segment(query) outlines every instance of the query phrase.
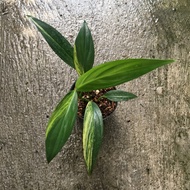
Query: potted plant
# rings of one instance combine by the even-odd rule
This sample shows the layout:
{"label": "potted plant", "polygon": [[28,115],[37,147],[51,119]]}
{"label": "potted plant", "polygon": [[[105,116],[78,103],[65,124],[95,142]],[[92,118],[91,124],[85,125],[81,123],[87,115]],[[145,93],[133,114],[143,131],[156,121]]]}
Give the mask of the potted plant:
{"label": "potted plant", "polygon": [[83,118],[83,150],[84,158],[87,168],[88,173],[91,174],[100,148],[103,134],[103,115],[105,117],[113,112],[116,106],[118,101],[124,101],[137,97],[134,94],[120,90],[116,90],[115,86],[119,85],[139,77],[159,67],[173,62],[173,60],[145,59],[126,59],[113,61],[104,63],[97,66],[93,67],[94,61],[94,46],[92,36],[85,20],[77,36],[73,47],[55,28],[40,20],[31,16],[28,16],[43,36],[52,49],[63,61],[77,71],[78,78],[72,88],[60,102],[56,107],[49,120],[46,132],[46,138],[45,142],[46,148],[46,156],[48,163],[58,154],[70,136],[78,114],[79,116]]}

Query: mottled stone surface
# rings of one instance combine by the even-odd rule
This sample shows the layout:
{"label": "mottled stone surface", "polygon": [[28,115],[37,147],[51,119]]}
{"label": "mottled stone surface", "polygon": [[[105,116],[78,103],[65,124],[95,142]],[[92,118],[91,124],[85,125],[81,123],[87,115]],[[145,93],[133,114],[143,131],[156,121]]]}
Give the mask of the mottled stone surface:
{"label": "mottled stone surface", "polygon": [[[0,190],[46,190],[151,190],[190,190],[190,107],[190,13],[190,4],[188,0],[175,0],[171,1],[157,0],[99,0],[1,0],[0,5],[0,161]],[[57,157],[48,165],[45,158],[44,142],[45,138],[45,130],[49,116],[54,107],[65,94],[77,77],[75,72],[60,60],[51,50],[32,24],[26,18],[26,13],[44,20],[55,27],[73,43],[83,20],[86,20],[91,29],[95,43],[96,53],[95,63],[98,64],[105,61],[131,57],[160,58],[171,58],[177,60],[174,64],[164,67],[133,81],[117,87],[140,96],[138,98],[124,103],[120,103],[114,115],[105,122],[104,139],[97,164],[91,177],[87,176],[82,154],[82,143],[81,139],[82,129],[81,122],[77,122],[71,137]]]}

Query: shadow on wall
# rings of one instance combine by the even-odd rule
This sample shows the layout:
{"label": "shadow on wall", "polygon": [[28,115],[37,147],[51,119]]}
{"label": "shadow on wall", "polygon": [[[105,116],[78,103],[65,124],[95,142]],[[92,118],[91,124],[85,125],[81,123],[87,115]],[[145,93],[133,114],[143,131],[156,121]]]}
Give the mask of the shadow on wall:
{"label": "shadow on wall", "polygon": [[184,181],[184,185],[186,188],[188,190],[190,189],[190,152],[189,154],[190,146],[189,142],[190,136],[190,130],[185,129],[181,128],[182,129],[178,129],[177,133],[176,131],[175,146],[176,158],[183,170],[186,176],[185,175]]}
{"label": "shadow on wall", "polygon": [[184,36],[188,36],[189,32],[190,24],[189,19],[190,21],[190,13],[189,15],[190,9],[190,1],[184,1],[186,0],[182,1],[181,1],[174,3],[168,1],[167,3],[159,3],[151,4],[152,8],[150,12],[152,19],[152,26],[155,32],[153,32],[157,35],[158,43],[157,47],[158,51],[165,52],[166,55],[168,55],[169,48],[170,50],[177,42],[180,46],[182,40],[184,40]]}

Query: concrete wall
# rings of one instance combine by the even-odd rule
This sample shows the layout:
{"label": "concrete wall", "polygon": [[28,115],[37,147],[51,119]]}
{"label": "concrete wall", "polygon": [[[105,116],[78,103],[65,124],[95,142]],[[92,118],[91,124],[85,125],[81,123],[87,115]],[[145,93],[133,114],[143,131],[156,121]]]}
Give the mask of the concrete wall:
{"label": "concrete wall", "polygon": [[[7,190],[94,190],[190,190],[190,132],[189,128],[190,120],[190,61],[190,4],[188,0],[175,0],[171,1],[157,0],[102,0],[98,1],[92,0],[1,0],[0,5],[0,189]],[[92,176],[88,177],[82,155],[82,143],[81,139],[82,131],[81,123],[77,121],[75,128],[67,144],[55,159],[48,165],[46,161],[44,144],[47,121],[54,107],[66,93],[76,78],[76,73],[65,64],[54,54],[34,27],[26,18],[26,13],[35,16],[47,22],[55,27],[73,43],[83,20],[85,19],[92,31],[96,50],[96,64],[106,61],[131,57],[136,58],[142,57],[147,58],[171,58],[177,60],[174,64],[157,70],[138,79],[118,87],[138,95],[137,99],[120,104],[115,113],[105,124],[103,144]]]}

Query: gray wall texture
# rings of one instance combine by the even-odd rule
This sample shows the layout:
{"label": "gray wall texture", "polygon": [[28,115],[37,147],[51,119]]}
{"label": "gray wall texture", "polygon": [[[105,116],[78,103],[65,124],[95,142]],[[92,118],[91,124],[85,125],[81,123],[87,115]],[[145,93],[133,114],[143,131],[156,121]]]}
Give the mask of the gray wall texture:
{"label": "gray wall texture", "polygon": [[[190,97],[190,0],[175,0],[171,1],[157,0],[64,0],[1,0],[0,5],[0,190],[113,190],[190,190]],[[83,21],[86,20],[92,32],[95,43],[96,53],[96,64],[111,60],[127,58],[158,58],[167,59],[171,58],[176,60],[174,64],[156,70],[138,79],[117,87],[133,93],[139,98],[124,103],[120,103],[114,115],[105,122],[104,139],[95,169],[92,176],[88,176],[86,171],[82,153],[82,125],[78,120],[73,132],[66,145],[54,160],[48,165],[45,158],[45,149],[44,144],[47,121],[54,107],[66,93],[76,78],[76,73],[58,58],[51,50],[32,24],[26,18],[27,13],[45,21],[57,28],[73,44],[77,33]]]}

